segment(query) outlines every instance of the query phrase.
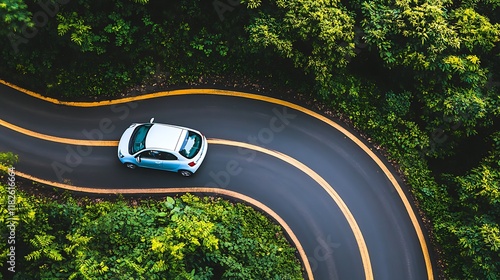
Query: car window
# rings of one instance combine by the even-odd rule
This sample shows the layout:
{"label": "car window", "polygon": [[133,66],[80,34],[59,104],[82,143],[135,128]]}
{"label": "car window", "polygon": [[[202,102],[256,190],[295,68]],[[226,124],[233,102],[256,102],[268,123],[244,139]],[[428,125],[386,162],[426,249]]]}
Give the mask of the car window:
{"label": "car window", "polygon": [[145,148],[145,142],[146,136],[148,132],[152,125],[153,124],[145,124],[137,127],[135,129],[132,135],[131,139],[129,143],[129,152],[130,154],[134,154],[140,151]]}
{"label": "car window", "polygon": [[155,151],[145,151],[139,154],[139,156],[143,159],[156,159],[157,157],[157,153],[159,152]]}
{"label": "car window", "polygon": [[197,133],[193,131],[189,131],[185,138],[180,150],[179,153],[183,156],[189,159],[190,159],[197,155],[201,148],[202,142],[202,136]]}
{"label": "car window", "polygon": [[177,157],[174,155],[170,153],[166,152],[159,152],[157,158],[161,160],[177,160]]}
{"label": "car window", "polygon": [[140,157],[146,159],[169,160],[176,160],[178,159],[175,155],[168,152],[159,151],[153,150],[148,150],[150,151],[145,151],[141,153],[140,152]]}

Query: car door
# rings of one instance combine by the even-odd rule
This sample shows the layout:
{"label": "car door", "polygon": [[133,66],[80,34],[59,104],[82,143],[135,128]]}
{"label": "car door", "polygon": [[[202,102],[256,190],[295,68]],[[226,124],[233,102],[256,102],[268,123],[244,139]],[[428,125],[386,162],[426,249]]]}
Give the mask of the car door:
{"label": "car door", "polygon": [[159,158],[159,153],[161,152],[154,150],[149,150],[143,152],[138,156],[140,160],[138,163],[140,167],[158,169],[163,169],[162,165],[163,161]]}
{"label": "car door", "polygon": [[164,170],[177,172],[179,168],[180,163],[176,155],[173,154],[167,151],[160,151],[157,158],[161,159],[162,163],[162,169]]}

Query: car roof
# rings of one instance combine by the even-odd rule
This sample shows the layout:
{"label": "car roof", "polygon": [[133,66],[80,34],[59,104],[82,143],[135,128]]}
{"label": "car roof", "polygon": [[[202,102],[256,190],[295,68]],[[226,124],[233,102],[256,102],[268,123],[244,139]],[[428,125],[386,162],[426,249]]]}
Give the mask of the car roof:
{"label": "car roof", "polygon": [[146,148],[158,148],[172,150],[177,150],[176,148],[182,144],[182,140],[185,139],[180,137],[186,134],[185,129],[180,127],[163,124],[154,123],[149,130],[147,135],[145,144]]}

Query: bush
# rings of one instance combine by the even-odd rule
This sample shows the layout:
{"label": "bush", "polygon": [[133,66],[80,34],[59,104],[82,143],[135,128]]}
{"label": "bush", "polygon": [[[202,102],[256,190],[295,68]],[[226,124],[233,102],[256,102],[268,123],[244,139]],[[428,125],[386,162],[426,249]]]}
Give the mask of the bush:
{"label": "bush", "polygon": [[[22,210],[15,214],[19,217],[17,233],[16,279],[117,279],[213,279],[269,279],[279,277],[290,279],[303,279],[300,262],[295,255],[295,249],[288,243],[281,229],[262,214],[248,206],[213,197],[199,197],[187,194],[177,198],[167,197],[161,200],[141,200],[132,205],[121,199],[115,202],[107,201],[93,201],[84,198],[76,199],[69,197],[56,201],[46,198],[39,198],[17,191],[17,207]],[[6,187],[0,184],[0,203],[6,203],[7,196]],[[5,223],[9,213],[2,209],[0,219]],[[2,242],[0,251],[5,252],[8,244]],[[6,254],[2,254],[2,265],[6,265]],[[0,233],[5,236],[7,227],[3,226]]]}

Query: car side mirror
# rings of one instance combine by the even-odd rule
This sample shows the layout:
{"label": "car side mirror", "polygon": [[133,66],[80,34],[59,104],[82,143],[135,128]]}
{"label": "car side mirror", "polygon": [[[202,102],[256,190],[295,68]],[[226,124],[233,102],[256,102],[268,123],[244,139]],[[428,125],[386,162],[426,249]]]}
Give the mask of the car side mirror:
{"label": "car side mirror", "polygon": [[153,123],[155,118],[154,117],[150,119],[150,123]]}
{"label": "car side mirror", "polygon": [[141,158],[139,154],[138,156],[135,157],[136,160],[139,164],[141,162]]}

